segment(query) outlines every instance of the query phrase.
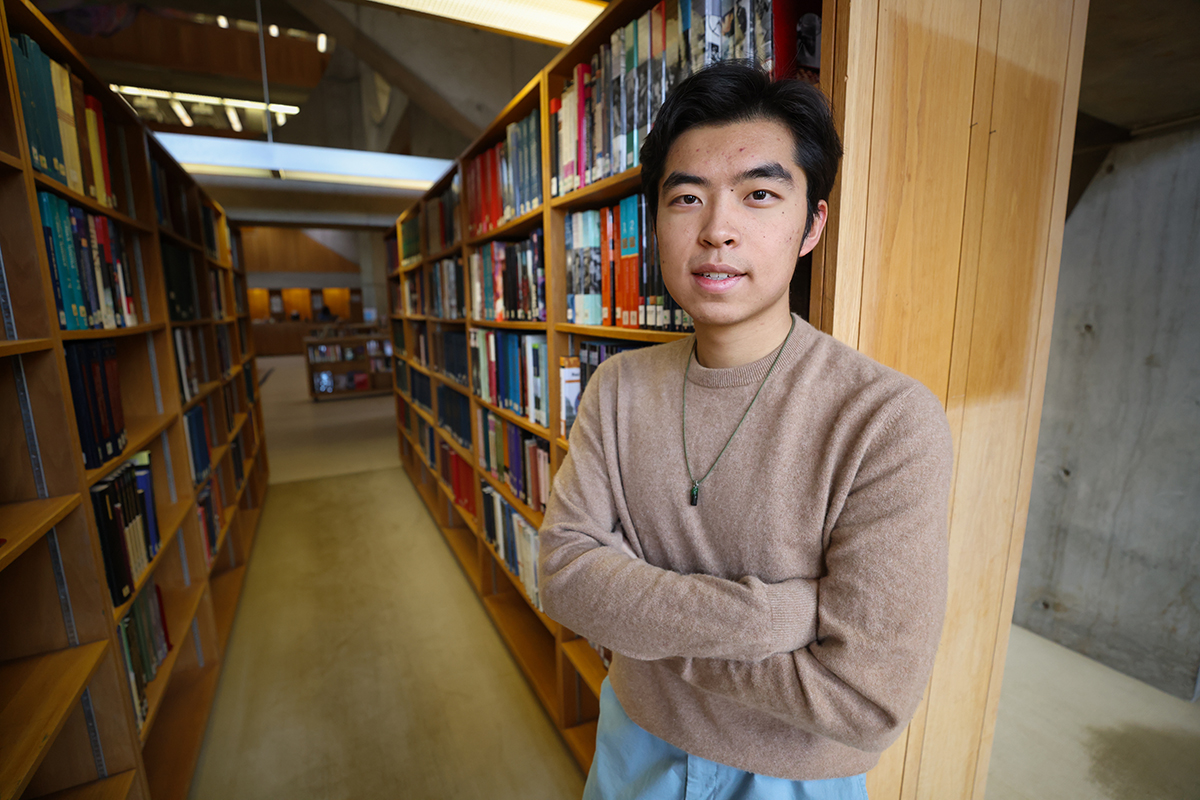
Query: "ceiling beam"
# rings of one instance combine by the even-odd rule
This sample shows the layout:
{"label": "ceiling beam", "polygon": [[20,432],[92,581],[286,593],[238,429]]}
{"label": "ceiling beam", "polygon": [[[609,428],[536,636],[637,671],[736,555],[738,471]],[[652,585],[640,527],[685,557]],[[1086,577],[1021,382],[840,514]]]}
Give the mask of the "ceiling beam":
{"label": "ceiling beam", "polygon": [[473,141],[482,129],[456,108],[423,79],[395,58],[381,45],[361,30],[349,19],[325,0],[289,0],[292,7],[309,19],[317,28],[335,39],[339,47],[345,47],[392,85],[408,96],[411,103],[417,104],[448,127],[458,131]]}

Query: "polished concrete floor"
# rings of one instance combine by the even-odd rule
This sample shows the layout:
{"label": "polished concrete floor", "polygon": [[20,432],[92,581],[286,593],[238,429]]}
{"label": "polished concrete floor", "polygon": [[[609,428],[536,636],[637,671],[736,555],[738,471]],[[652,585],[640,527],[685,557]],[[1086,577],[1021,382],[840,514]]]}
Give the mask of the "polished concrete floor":
{"label": "polished concrete floor", "polygon": [[[306,396],[304,364],[299,357],[259,358],[260,375],[272,370],[262,390],[272,481],[192,791],[193,800],[275,800],[402,798],[516,800],[579,798],[584,778],[517,668],[398,464],[393,401],[386,397],[312,403]],[[1022,629],[1013,629],[988,779],[987,800],[1197,800],[1200,796],[1200,706],[1173,698]]]}

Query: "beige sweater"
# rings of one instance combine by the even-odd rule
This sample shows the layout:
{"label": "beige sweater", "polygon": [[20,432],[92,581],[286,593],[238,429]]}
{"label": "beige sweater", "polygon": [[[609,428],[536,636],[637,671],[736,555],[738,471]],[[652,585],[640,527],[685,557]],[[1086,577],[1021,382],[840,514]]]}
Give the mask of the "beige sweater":
{"label": "beige sweater", "polygon": [[[923,694],[940,636],[946,596],[948,495],[952,460],[949,427],[937,398],[919,383],[858,353],[798,319],[783,354],[741,429],[691,507],[681,436],[681,389],[693,339],[621,354],[601,365],[586,388],[541,529],[540,591],[546,612],[563,625],[614,650],[610,681],[626,712],[641,727],[689,753],[755,773],[802,780],[850,776],[868,770],[908,723]],[[687,444],[693,474],[699,477],[714,463],[778,351],[734,369],[706,369],[692,359],[687,400]]]}

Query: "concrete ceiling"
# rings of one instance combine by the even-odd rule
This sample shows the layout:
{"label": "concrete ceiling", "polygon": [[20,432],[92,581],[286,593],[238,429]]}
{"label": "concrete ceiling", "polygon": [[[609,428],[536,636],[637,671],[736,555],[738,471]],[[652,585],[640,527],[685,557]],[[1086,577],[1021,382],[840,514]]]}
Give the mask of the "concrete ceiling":
{"label": "concrete ceiling", "polygon": [[1195,0],[1091,0],[1082,70],[1079,111],[1137,134],[1138,129],[1200,116],[1200,3]]}

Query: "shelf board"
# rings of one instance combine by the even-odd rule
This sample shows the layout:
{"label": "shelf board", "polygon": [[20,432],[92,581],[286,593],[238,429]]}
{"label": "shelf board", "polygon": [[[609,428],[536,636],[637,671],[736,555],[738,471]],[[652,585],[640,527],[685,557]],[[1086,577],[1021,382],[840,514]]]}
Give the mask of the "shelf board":
{"label": "shelf board", "polygon": [[555,443],[562,449],[565,451],[569,449],[569,440],[561,436],[560,436],[555,439]]}
{"label": "shelf board", "polygon": [[186,800],[205,733],[220,674],[220,662],[210,662],[206,667],[187,671],[176,678],[162,704],[157,735],[143,745],[143,756],[151,797],[155,800]]}
{"label": "shelf board", "polygon": [[195,395],[183,405],[182,410],[187,411],[201,402],[218,388],[221,384],[220,380],[215,380],[200,384],[198,393]]}
{"label": "shelf board", "polygon": [[182,525],[188,512],[192,506],[191,498],[180,500],[169,508],[160,523],[169,523],[169,527],[160,524],[159,529],[161,542],[159,551],[150,562],[148,566],[136,580],[131,597],[124,603],[113,608],[113,619],[118,621],[125,616],[165,556],[177,531]]}
{"label": "shelf board", "polygon": [[444,429],[440,426],[435,426],[438,434],[458,455],[458,456],[474,467],[475,462],[475,458],[473,454],[453,437],[450,432]]}
{"label": "shelf board", "polygon": [[113,208],[101,204],[94,199],[75,190],[55,179],[43,173],[35,171],[34,176],[35,183],[60,195],[74,204],[85,207],[91,212],[101,214],[122,224],[147,233],[154,231],[152,226],[135,219]]}
{"label": "shelf board", "polygon": [[475,247],[486,244],[494,240],[521,235],[530,232],[540,226],[542,221],[543,205],[538,205],[536,208],[505,223],[475,237],[467,239],[467,245]]}
{"label": "shelf board", "polygon": [[401,275],[416,270],[422,267],[424,262],[418,256],[417,260],[402,264],[399,268],[396,274],[400,274]]}
{"label": "shelf board", "polygon": [[432,378],[438,376],[435,372],[427,366],[421,364],[413,358],[405,358],[404,360],[407,364],[418,372]]}
{"label": "shelf board", "polygon": [[174,243],[204,255],[206,254],[202,245],[192,241],[161,224],[158,224],[157,228],[160,235],[170,240]]}
{"label": "shelf board", "polygon": [[165,323],[159,322],[155,323],[147,323],[123,328],[101,329],[67,330],[61,331],[62,340],[80,340],[104,338],[116,338],[154,332],[165,328]]}
{"label": "shelf board", "polygon": [[391,393],[390,389],[383,388],[381,389],[347,390],[337,390],[333,392],[323,392],[314,394],[313,398],[317,400],[339,397],[360,396],[377,396]]}
{"label": "shelf board", "polygon": [[579,674],[592,693],[599,699],[601,689],[601,685],[608,672],[599,656],[585,638],[579,638],[562,644],[563,652]]}
{"label": "shelf board", "polygon": [[153,438],[162,432],[175,418],[175,414],[162,414],[154,416],[126,418],[126,430],[127,446],[122,452],[95,469],[85,470],[85,482],[89,488],[124,463],[137,452],[145,448]]}
{"label": "shelf board", "polygon": [[215,448],[212,448],[210,452],[210,462],[212,466],[212,472],[215,473],[216,468],[224,457],[229,448],[227,444],[223,444]]}
{"label": "shelf board", "polygon": [[53,347],[53,341],[48,338],[39,338],[37,339],[20,339],[0,341],[0,357],[7,357],[48,350]]}
{"label": "shelf board", "polygon": [[4,151],[0,150],[0,163],[12,169],[19,171],[23,171],[24,167],[24,163],[22,159],[16,156],[11,155]]}
{"label": "shelf board", "polygon": [[107,650],[108,639],[49,653],[11,661],[0,664],[0,798],[18,798],[52,745],[94,674]]}
{"label": "shelf board", "polygon": [[226,325],[235,323],[237,320],[237,316],[231,315],[227,315],[223,316],[213,316],[212,321],[217,324],[224,324]]}
{"label": "shelf board", "polygon": [[191,320],[170,320],[170,325],[173,327],[197,327],[210,324],[214,321],[210,318],[199,318]]}
{"label": "shelf board", "polygon": [[556,332],[570,334],[586,337],[606,338],[657,343],[671,342],[690,336],[692,332],[675,332],[604,326],[583,325],[566,323],[560,323],[553,326]]}
{"label": "shelf board", "polygon": [[238,412],[234,418],[234,424],[230,430],[227,438],[230,441],[234,440],[241,431],[249,416],[247,412]]}
{"label": "shelf board", "polygon": [[595,751],[598,722],[594,720],[561,730],[563,737],[584,772],[588,772],[594,757]]}
{"label": "shelf board", "polygon": [[210,265],[220,268],[233,271],[232,263],[227,263],[213,258],[206,253],[205,258]]}
{"label": "shelf board", "polygon": [[473,395],[473,400],[503,419],[543,438],[548,440],[552,437],[549,429],[531,421],[527,418],[516,413],[502,408],[487,401],[477,395]]}
{"label": "shelf board", "polygon": [[464,528],[451,528],[439,525],[439,529],[471,583],[477,594],[480,590],[482,572],[477,547],[477,540],[472,532]]}
{"label": "shelf board", "polygon": [[429,425],[436,428],[437,426],[436,422],[432,416],[431,413],[415,402],[410,402],[411,406],[418,415]]}
{"label": "shelf board", "polygon": [[224,653],[234,620],[245,577],[246,566],[242,565],[210,577],[209,581],[220,652]]}
{"label": "shelf board", "polygon": [[557,666],[555,662],[554,639],[524,600],[523,596],[514,592],[482,597],[482,602],[507,645],[545,707],[549,710],[552,721],[560,718],[557,686]]}
{"label": "shelf board", "polygon": [[242,373],[242,366],[240,362],[231,367],[227,373],[223,374],[220,380],[223,384],[231,381]]}
{"label": "shelf board", "polygon": [[640,165],[592,183],[586,186],[551,199],[551,208],[574,207],[608,204],[641,190],[641,169]]}
{"label": "shelf board", "polygon": [[460,241],[452,245],[439,251],[426,256],[422,259],[424,263],[430,263],[438,261],[457,255],[461,255],[461,250],[464,244]]}
{"label": "shelf board", "polygon": [[136,770],[131,769],[113,776],[83,784],[40,797],[38,800],[126,800],[136,776]]}
{"label": "shelf board", "polygon": [[547,323],[543,321],[511,321],[472,319],[468,321],[471,327],[482,327],[521,330],[532,330],[543,331],[547,330]]}
{"label": "shelf board", "polygon": [[522,579],[511,570],[495,548],[480,532],[479,539],[510,582],[514,586],[519,597],[524,601],[527,608],[537,617],[548,632],[553,636],[557,636],[558,625],[535,606],[526,593]]}
{"label": "shelf board", "polygon": [[170,604],[174,607],[174,613],[167,622],[167,631],[173,645],[168,654],[158,669],[154,680],[147,684],[145,691],[148,705],[148,712],[139,737],[144,747],[154,726],[172,677],[173,668],[185,641],[206,587],[205,582],[196,582],[193,586],[177,595],[179,602]]}
{"label": "shelf board", "polygon": [[12,503],[0,504],[0,530],[7,541],[0,545],[0,570],[4,569],[69,513],[81,502],[81,495],[77,493],[68,495]]}

